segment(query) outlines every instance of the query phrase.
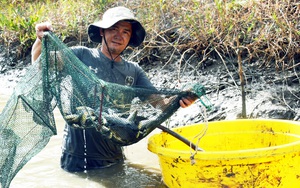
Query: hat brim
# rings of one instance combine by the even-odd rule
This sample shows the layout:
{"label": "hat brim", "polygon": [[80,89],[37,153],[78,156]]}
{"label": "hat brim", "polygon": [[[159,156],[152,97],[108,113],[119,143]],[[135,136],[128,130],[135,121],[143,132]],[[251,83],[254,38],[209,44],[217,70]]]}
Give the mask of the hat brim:
{"label": "hat brim", "polygon": [[97,43],[101,43],[102,41],[102,37],[100,34],[100,28],[105,29],[109,28],[115,24],[120,21],[129,21],[132,25],[132,35],[128,45],[132,47],[136,47],[140,45],[144,40],[146,34],[145,30],[140,23],[136,20],[129,20],[127,19],[121,20],[117,19],[119,20],[108,22],[99,21],[89,25],[88,29],[88,33],[90,40]]}

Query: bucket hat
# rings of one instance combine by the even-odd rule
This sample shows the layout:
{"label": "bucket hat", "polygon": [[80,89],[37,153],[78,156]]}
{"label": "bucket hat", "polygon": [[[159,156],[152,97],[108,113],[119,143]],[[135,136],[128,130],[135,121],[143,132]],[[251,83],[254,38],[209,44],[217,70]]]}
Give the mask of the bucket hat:
{"label": "bucket hat", "polygon": [[127,8],[120,6],[121,7],[116,7],[108,9],[103,15],[101,20],[89,25],[88,29],[88,33],[90,40],[94,42],[101,43],[102,39],[102,37],[100,34],[100,28],[105,29],[109,28],[115,24],[120,21],[127,21],[131,23],[132,25],[132,35],[128,45],[133,47],[137,47],[138,46],[142,43],[144,39],[146,34],[145,30],[141,24],[134,15],[132,11]]}

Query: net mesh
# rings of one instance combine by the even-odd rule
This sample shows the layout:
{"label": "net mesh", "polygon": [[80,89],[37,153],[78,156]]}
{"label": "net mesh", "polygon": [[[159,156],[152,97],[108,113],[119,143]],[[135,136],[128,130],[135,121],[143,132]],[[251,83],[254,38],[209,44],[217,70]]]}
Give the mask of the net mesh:
{"label": "net mesh", "polygon": [[68,124],[79,129],[95,129],[107,139],[111,139],[114,143],[124,146],[132,144],[137,142],[146,136],[159,125],[172,116],[180,106],[178,101],[183,97],[188,96],[198,98],[204,95],[205,91],[203,86],[198,84],[191,85],[187,90],[161,88],[151,89],[125,86],[107,82],[100,79],[73,54],[71,49],[66,46],[53,34],[50,32],[45,34],[43,41],[42,52],[40,56],[34,64],[29,67],[26,74],[18,84],[2,112],[0,116],[0,181],[2,187],[9,187],[10,183],[19,170],[35,155],[46,146],[51,136],[56,134],[56,127],[53,112],[54,108],[58,107],[63,117]]}

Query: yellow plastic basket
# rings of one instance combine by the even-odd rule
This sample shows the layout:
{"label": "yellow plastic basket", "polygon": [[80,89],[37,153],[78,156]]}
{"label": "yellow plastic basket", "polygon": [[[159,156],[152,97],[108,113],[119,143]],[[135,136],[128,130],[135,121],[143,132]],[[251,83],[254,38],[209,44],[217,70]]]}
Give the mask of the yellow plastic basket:
{"label": "yellow plastic basket", "polygon": [[[214,187],[238,188],[245,187],[260,187],[265,188],[272,187],[291,187],[300,186],[300,122],[281,120],[252,119],[250,120],[240,120],[209,122],[207,131],[205,135],[200,141],[198,146],[205,151],[194,154],[194,158],[191,162],[191,156],[196,152],[177,139],[166,133],[155,134],[149,138],[148,149],[152,152],[158,155],[164,183],[170,188],[181,187],[186,187],[190,188],[201,187],[205,188]],[[204,129],[205,124],[195,124],[173,129],[173,130],[196,144],[195,135]],[[196,163],[192,164],[193,160]]]}

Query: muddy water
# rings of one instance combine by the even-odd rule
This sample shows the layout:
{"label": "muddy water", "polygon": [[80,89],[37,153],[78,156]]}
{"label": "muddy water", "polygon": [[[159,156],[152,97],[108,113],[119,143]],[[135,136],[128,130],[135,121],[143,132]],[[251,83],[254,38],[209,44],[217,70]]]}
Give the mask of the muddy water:
{"label": "muddy water", "polygon": [[[70,173],[63,171],[60,167],[60,161],[62,137],[64,122],[58,110],[54,110],[58,132],[58,135],[53,136],[47,146],[37,155],[30,160],[19,172],[13,180],[11,184],[11,188],[45,188],[62,187],[83,188],[87,187],[90,188],[99,188],[101,187],[114,188],[118,187],[122,188],[143,187],[158,187],[165,188],[165,186],[162,182],[157,156],[147,150],[147,143],[149,136],[138,143],[124,148],[124,152],[127,159],[123,165],[115,166],[110,168],[82,173]],[[11,90],[0,90],[0,113],[10,96]],[[153,133],[159,132],[158,130]]]}

